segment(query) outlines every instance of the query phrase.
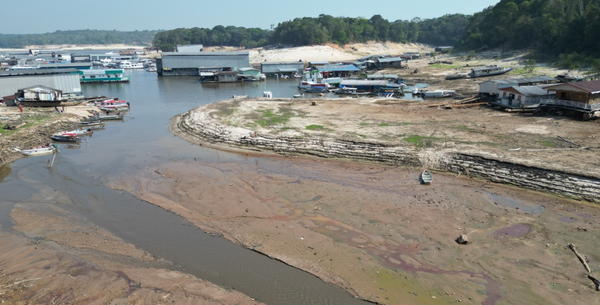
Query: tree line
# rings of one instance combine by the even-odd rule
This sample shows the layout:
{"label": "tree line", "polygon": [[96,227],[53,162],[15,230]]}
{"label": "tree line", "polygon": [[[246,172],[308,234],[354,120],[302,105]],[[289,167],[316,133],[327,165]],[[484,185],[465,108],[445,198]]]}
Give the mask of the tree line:
{"label": "tree line", "polygon": [[72,30],[68,31],[57,31],[52,33],[40,34],[0,34],[0,48],[23,48],[32,45],[58,45],[75,44],[79,45],[94,44],[116,44],[139,45],[150,45],[156,35],[159,31],[152,31],[148,30],[144,31],[118,31],[114,30],[110,31],[102,30]]}
{"label": "tree line", "polygon": [[561,66],[567,68],[580,68],[584,66],[596,65],[600,64],[596,58],[600,57],[600,0],[501,0],[498,4],[473,15],[463,34],[462,38],[456,43],[456,48],[460,50],[476,50],[493,48],[508,50],[531,50],[534,57],[556,62]]}
{"label": "tree line", "polygon": [[158,33],[153,41],[153,45],[164,51],[173,51],[176,45],[195,44],[201,44],[205,46],[234,46],[250,48],[272,45],[288,45],[297,46],[329,43],[344,44],[373,41],[414,42],[442,45],[452,45],[460,39],[464,29],[468,23],[468,16],[460,14],[448,15],[438,18],[422,20],[418,18],[408,21],[398,21],[390,22],[377,14],[369,19],[361,18],[334,17],[322,14],[317,18],[306,17],[280,23],[272,30],[267,30],[229,26],[228,27],[218,26],[211,29],[201,28],[195,28],[189,29],[181,28]]}

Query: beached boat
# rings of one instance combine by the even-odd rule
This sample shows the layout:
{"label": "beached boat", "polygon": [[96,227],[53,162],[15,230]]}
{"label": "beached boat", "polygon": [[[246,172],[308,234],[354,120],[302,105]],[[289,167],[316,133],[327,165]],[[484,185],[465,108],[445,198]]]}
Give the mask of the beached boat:
{"label": "beached boat", "polygon": [[422,96],[425,98],[438,98],[451,97],[455,94],[455,90],[433,90],[431,91],[426,91],[422,92]]}
{"label": "beached boat", "polygon": [[92,129],[88,128],[81,128],[77,129],[69,131],[61,132],[55,134],[53,135],[70,136],[75,136],[88,135],[93,133]]}
{"label": "beached boat", "polygon": [[421,174],[420,178],[422,183],[425,184],[431,184],[432,180],[433,179],[431,174],[428,170],[424,170]]}
{"label": "beached boat", "polygon": [[119,112],[115,114],[99,114],[92,117],[93,120],[123,120],[124,116],[124,112]]}
{"label": "beached boat", "polygon": [[49,144],[47,145],[35,147],[31,147],[30,149],[21,150],[17,150],[19,151],[23,154],[29,156],[33,156],[49,154],[54,152],[57,151],[57,146],[53,144]]}
{"label": "beached boat", "polygon": [[445,80],[449,80],[462,79],[467,77],[467,74],[460,73],[456,73],[454,74],[449,74],[445,76]]}
{"label": "beached boat", "polygon": [[103,126],[105,123],[101,120],[97,119],[99,120],[90,120],[79,122],[78,125],[88,127],[88,128],[90,127]]}
{"label": "beached boat", "polygon": [[512,70],[512,68],[505,68],[500,66],[494,65],[489,66],[476,68],[471,69],[471,72],[467,75],[472,78],[490,76],[498,75],[506,73]]}
{"label": "beached boat", "polygon": [[53,141],[64,142],[77,142],[82,141],[80,140],[82,139],[77,136],[58,135],[54,134],[56,135],[51,135],[50,137]]}

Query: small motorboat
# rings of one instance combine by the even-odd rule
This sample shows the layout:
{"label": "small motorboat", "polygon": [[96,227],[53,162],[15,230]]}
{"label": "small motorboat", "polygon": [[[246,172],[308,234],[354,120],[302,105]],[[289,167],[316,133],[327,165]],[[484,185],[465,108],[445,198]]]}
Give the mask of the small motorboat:
{"label": "small motorboat", "polygon": [[98,119],[99,120],[91,120],[83,121],[78,124],[81,126],[90,127],[97,126],[101,126],[105,124],[103,121]]}
{"label": "small motorboat", "polygon": [[422,184],[431,184],[432,180],[433,179],[431,174],[428,170],[424,170],[421,174],[421,176],[420,176]]}
{"label": "small motorboat", "polygon": [[47,145],[35,147],[32,147],[29,149],[22,150],[18,149],[21,153],[28,156],[32,156],[43,155],[53,153],[58,151],[56,145],[52,144]]}
{"label": "small motorboat", "polygon": [[91,128],[80,128],[70,131],[61,132],[54,134],[56,135],[69,136],[73,136],[88,135],[93,133],[93,132]]}
{"label": "small motorboat", "polygon": [[56,135],[51,135],[50,137],[53,141],[64,142],[77,142],[81,141],[81,138],[77,136],[59,135],[54,134]]}

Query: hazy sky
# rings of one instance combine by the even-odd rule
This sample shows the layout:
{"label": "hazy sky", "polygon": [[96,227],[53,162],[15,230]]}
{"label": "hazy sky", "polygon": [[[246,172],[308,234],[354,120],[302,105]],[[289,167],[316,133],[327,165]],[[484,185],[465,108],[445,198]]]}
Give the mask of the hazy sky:
{"label": "hazy sky", "polygon": [[279,0],[179,0],[156,1],[152,0],[123,0],[119,1],[103,0],[62,0],[58,1],[40,0],[31,0],[23,2],[11,0],[0,0],[0,6],[3,12],[0,18],[0,34],[37,34],[53,32],[59,30],[73,30],[88,29],[130,31],[137,30],[168,30],[178,28],[212,28],[217,25],[229,26],[254,27],[268,29],[273,25],[299,17],[318,17],[321,13],[337,17],[360,17],[369,18],[378,14],[389,21],[408,20],[418,17],[422,19],[438,17],[452,13],[472,14],[492,5],[498,4],[499,0],[417,0],[375,1],[356,0],[330,1],[303,0],[299,1]]}

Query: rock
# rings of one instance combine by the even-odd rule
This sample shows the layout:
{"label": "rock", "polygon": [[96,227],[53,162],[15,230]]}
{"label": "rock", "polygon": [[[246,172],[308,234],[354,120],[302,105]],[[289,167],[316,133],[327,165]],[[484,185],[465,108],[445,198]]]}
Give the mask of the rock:
{"label": "rock", "polygon": [[467,236],[463,234],[461,234],[456,240],[457,243],[460,244],[468,244],[469,242]]}

